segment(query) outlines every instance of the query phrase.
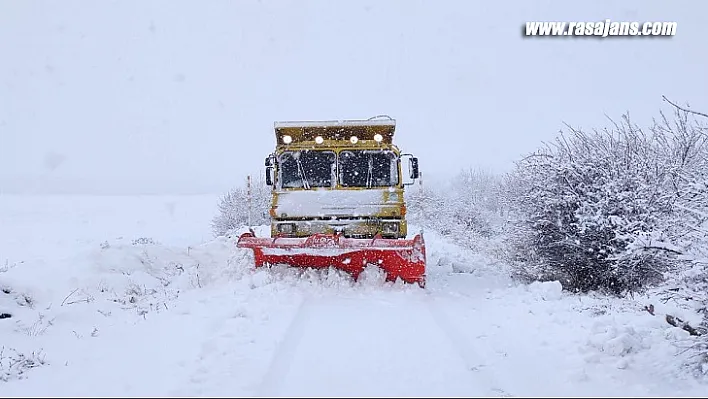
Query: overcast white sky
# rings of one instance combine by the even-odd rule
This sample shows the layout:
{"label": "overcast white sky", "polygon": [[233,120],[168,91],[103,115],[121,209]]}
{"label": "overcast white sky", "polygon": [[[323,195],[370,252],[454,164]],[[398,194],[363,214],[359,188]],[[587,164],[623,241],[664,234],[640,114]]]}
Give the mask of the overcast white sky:
{"label": "overcast white sky", "polygon": [[[247,172],[262,173],[263,158],[274,148],[273,123],[278,120],[365,118],[384,113],[398,119],[397,144],[419,156],[422,170],[432,175],[455,173],[467,166],[507,171],[522,154],[535,150],[543,140],[552,140],[564,121],[585,128],[606,126],[605,114],[618,117],[628,109],[638,122],[647,123],[662,107],[661,94],[698,109],[708,110],[707,1],[476,1],[406,0],[268,1],[224,0],[196,1],[22,1],[0,0],[0,191],[180,192],[219,192],[241,182]],[[678,21],[677,36],[670,38],[524,38],[521,33],[526,20],[596,21],[608,18],[617,21]]]}

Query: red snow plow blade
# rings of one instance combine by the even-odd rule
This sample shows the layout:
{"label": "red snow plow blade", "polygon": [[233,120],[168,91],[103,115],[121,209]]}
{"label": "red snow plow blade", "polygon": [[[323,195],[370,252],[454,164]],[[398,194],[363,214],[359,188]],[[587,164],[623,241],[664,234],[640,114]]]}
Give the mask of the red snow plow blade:
{"label": "red snow plow blade", "polygon": [[238,239],[237,246],[241,248],[250,248],[254,251],[255,267],[278,265],[285,265],[302,268],[327,268],[331,267],[348,272],[356,279],[363,270],[369,265],[377,266],[387,274],[387,281],[395,281],[399,278],[408,283],[416,283],[425,288],[425,247],[422,235],[416,235],[412,240],[396,239],[385,239],[378,236],[372,239],[358,239],[346,238],[336,234],[318,234],[305,238],[258,238],[252,233],[244,233]]}

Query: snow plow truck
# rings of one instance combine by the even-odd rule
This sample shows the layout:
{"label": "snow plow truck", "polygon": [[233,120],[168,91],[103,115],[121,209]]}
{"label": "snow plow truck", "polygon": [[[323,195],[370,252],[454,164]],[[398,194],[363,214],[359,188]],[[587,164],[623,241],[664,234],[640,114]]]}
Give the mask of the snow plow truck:
{"label": "snow plow truck", "polygon": [[238,248],[252,248],[256,267],[280,265],[302,268],[334,268],[348,272],[355,280],[367,266],[374,266],[384,271],[387,281],[401,280],[425,288],[426,266],[425,245],[422,232],[409,239],[403,188],[419,179],[418,159],[411,154],[403,154],[393,143],[396,121],[388,116],[379,116],[366,120],[274,122],[276,148],[265,160],[265,181],[272,189],[270,237],[257,237],[252,229],[240,236],[237,243]]}

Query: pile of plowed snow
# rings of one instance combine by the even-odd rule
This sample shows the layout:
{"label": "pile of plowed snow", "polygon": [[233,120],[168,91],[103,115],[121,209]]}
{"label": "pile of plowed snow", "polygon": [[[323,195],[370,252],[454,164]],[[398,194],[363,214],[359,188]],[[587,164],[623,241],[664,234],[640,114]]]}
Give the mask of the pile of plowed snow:
{"label": "pile of plowed snow", "polygon": [[202,287],[227,281],[242,270],[234,264],[233,243],[224,238],[190,248],[169,247],[142,239],[126,242],[115,240],[65,259],[46,261],[40,260],[24,262],[10,267],[0,275],[0,312],[8,317],[0,322],[0,331],[7,352],[11,348],[18,353],[5,352],[2,360],[6,379],[18,377],[24,369],[8,357],[42,351],[45,362],[65,363],[66,359],[57,355],[64,346],[63,339],[70,338],[96,337],[105,330],[120,324],[133,324],[170,309],[172,303],[184,293]]}

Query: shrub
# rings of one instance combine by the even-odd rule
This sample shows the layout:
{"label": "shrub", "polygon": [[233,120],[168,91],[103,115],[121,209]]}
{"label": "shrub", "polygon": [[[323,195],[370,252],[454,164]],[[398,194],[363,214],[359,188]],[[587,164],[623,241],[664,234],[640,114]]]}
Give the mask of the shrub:
{"label": "shrub", "polygon": [[[232,231],[248,225],[250,220],[250,225],[260,225],[270,223],[269,208],[270,210],[270,187],[265,184],[264,179],[262,177],[251,180],[251,189],[250,202],[246,183],[242,186],[231,189],[220,198],[218,205],[218,212],[211,222],[212,230],[215,236],[222,236],[226,235]],[[249,210],[249,201],[250,203],[250,213]]]}
{"label": "shrub", "polygon": [[433,230],[444,236],[450,237],[457,243],[469,248],[476,248],[479,241],[497,234],[502,212],[499,201],[499,189],[501,181],[500,177],[490,172],[472,169],[467,169],[462,171],[448,181],[439,181],[429,185],[411,187],[407,193],[408,218],[411,222]]}
{"label": "shrub", "polygon": [[696,200],[685,193],[685,173],[701,162],[705,139],[700,126],[686,124],[685,115],[677,111],[675,123],[671,125],[665,117],[646,132],[632,123],[627,115],[611,129],[587,132],[569,127],[551,144],[519,162],[505,184],[505,203],[516,217],[511,226],[512,246],[511,259],[517,266],[518,276],[530,280],[560,279],[566,288],[578,291],[602,290],[618,294],[661,281],[664,272],[679,264],[677,256],[685,252],[687,243],[680,234],[689,218],[677,219],[677,207],[682,202]]}

